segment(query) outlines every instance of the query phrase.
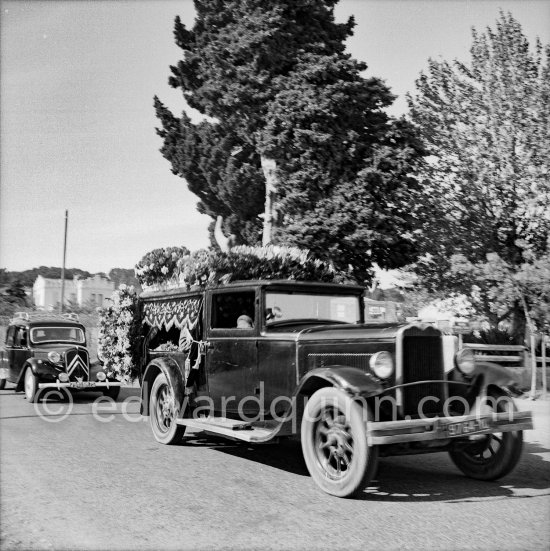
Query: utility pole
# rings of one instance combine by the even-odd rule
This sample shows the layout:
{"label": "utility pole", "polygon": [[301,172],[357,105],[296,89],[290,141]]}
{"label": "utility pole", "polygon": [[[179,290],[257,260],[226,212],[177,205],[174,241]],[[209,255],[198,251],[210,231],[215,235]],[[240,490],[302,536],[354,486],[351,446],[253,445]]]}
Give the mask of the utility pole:
{"label": "utility pole", "polygon": [[60,309],[60,313],[63,313],[64,303],[65,272],[66,254],[67,237],[68,219],[68,210],[65,210],[65,219],[64,236],[63,259],[61,275],[61,294]]}

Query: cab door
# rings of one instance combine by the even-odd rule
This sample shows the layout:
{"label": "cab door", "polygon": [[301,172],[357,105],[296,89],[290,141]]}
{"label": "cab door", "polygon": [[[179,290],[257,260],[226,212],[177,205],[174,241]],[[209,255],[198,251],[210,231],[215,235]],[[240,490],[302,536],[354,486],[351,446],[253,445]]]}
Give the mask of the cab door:
{"label": "cab door", "polygon": [[11,364],[15,379],[18,379],[26,361],[31,355],[29,348],[28,332],[26,327],[16,327],[14,338],[14,345],[12,349],[12,357]]}
{"label": "cab door", "polygon": [[5,351],[2,360],[2,368],[7,370],[7,379],[11,382],[17,382],[24,364],[26,360],[30,357],[30,353],[28,349],[28,340],[26,328],[11,325],[8,329],[6,337]]}
{"label": "cab door", "polygon": [[259,412],[258,363],[257,347],[258,341],[257,297],[254,288],[247,289],[220,289],[211,292],[207,299],[208,317],[206,363],[209,397],[212,402],[216,415],[227,416],[253,417]]}

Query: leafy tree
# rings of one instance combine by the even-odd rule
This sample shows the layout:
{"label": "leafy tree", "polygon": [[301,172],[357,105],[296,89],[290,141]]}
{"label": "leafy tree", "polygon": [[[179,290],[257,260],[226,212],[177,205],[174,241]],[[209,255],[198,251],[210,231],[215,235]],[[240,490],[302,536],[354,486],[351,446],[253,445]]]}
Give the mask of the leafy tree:
{"label": "leafy tree", "polygon": [[137,293],[141,292],[141,287],[135,275],[134,269],[113,268],[109,271],[108,278],[115,283],[115,288],[117,288],[122,284],[129,286],[133,286]]}
{"label": "leafy tree", "polygon": [[26,305],[26,293],[24,287],[22,283],[19,279],[14,279],[11,283],[5,292],[5,297],[8,302],[19,305]]}
{"label": "leafy tree", "polygon": [[0,316],[5,317],[12,317],[18,309],[17,305],[7,299],[5,294],[0,294]]}
{"label": "leafy tree", "polygon": [[462,255],[453,255],[451,265],[451,271],[468,282],[474,292],[472,296],[473,305],[482,300],[489,301],[482,307],[488,312],[488,316],[495,326],[507,319],[518,303],[522,306],[524,317],[531,321],[535,329],[548,331],[550,316],[550,250],[537,258],[525,252],[523,263],[512,266],[501,258],[497,253],[489,253],[485,261],[473,263]]}
{"label": "leafy tree", "polygon": [[188,104],[210,118],[195,126],[184,112],[178,119],[155,97],[155,109],[162,126],[157,131],[163,140],[162,153],[172,164],[172,171],[184,178],[200,200],[198,210],[213,217],[223,216],[226,233],[234,234],[238,243],[256,245],[264,239],[312,249],[320,257],[331,258],[338,268],[349,269],[358,280],[370,279],[373,262],[388,268],[404,265],[414,254],[414,219],[408,205],[418,191],[418,183],[410,176],[423,150],[407,122],[391,120],[383,110],[395,99],[381,80],[360,76],[367,66],[345,54],[345,40],[353,33],[353,18],[340,25],[334,21],[333,9],[337,0],[280,0],[269,2],[258,0],[197,0],[195,25],[190,31],[176,18],[174,35],[185,56],[172,70],[169,84],[181,89]]}
{"label": "leafy tree", "polygon": [[[409,98],[412,120],[421,133],[431,156],[423,169],[426,179],[423,224],[422,256],[415,269],[430,289],[472,293],[472,286],[476,280],[477,306],[495,321],[494,299],[498,288],[497,279],[486,276],[495,266],[495,253],[513,279],[520,274],[526,262],[531,263],[546,254],[550,227],[550,88],[549,47],[543,48],[538,39],[532,52],[519,23],[509,14],[501,13],[494,31],[490,28],[481,34],[474,30],[470,63],[429,60],[429,70],[418,79],[416,96]],[[510,307],[501,313],[512,320],[514,334],[521,336],[525,321],[524,310],[519,295],[507,294]],[[465,277],[465,270],[451,269],[454,254],[459,254],[458,263],[468,267],[471,277]]]}

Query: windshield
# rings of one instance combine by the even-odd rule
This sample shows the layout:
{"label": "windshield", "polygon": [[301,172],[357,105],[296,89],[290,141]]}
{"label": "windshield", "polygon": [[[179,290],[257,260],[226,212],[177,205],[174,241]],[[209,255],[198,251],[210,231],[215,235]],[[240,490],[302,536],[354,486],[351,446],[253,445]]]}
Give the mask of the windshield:
{"label": "windshield", "polygon": [[360,319],[360,304],[358,296],[345,296],[321,294],[315,294],[295,292],[291,293],[277,292],[266,292],[265,317],[267,326],[283,321],[302,320],[325,320],[348,323],[358,323]]}
{"label": "windshield", "polygon": [[49,326],[47,327],[36,327],[31,329],[31,341],[35,343],[62,342],[67,342],[79,344],[85,344],[85,336],[83,330],[78,327],[61,327]]}

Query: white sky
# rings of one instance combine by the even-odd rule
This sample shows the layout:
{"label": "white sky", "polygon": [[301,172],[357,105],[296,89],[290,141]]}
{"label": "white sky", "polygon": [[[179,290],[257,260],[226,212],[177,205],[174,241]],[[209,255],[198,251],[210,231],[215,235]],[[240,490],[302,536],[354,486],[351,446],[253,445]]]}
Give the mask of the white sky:
{"label": "white sky", "polygon": [[[115,267],[131,268],[148,251],[156,247],[182,245],[194,250],[208,245],[207,228],[209,219],[196,213],[197,198],[187,190],[184,181],[171,173],[169,164],[159,153],[161,142],[153,130],[157,124],[152,100],[155,93],[178,115],[185,106],[179,92],[168,86],[169,66],[181,59],[172,34],[174,16],[179,15],[190,28],[194,22],[192,0],[160,0],[46,1],[0,0],[0,267],[18,271],[42,265],[60,266],[62,262],[64,211],[69,210],[67,267],[106,272]],[[339,22],[351,14],[356,16],[355,36],[349,41],[349,52],[370,65],[367,74],[383,78],[399,97],[391,112],[398,115],[406,111],[404,93],[414,90],[414,82],[430,57],[468,60],[472,25],[480,30],[495,23],[500,9],[513,12],[532,42],[537,35],[546,43],[550,43],[550,2],[546,0],[341,0],[336,11]]]}

